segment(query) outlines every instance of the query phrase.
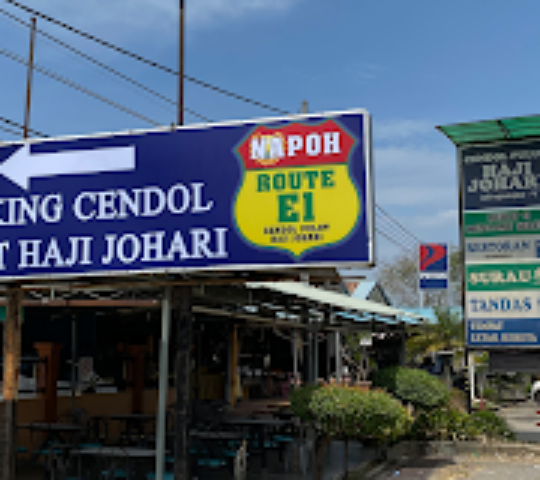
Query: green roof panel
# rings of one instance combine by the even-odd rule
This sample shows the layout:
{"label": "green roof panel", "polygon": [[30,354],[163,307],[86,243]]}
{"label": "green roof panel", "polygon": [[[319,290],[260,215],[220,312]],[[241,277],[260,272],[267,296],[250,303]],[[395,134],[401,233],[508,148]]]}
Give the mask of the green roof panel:
{"label": "green roof panel", "polygon": [[440,126],[436,127],[445,134],[456,146],[478,143],[486,143],[504,140],[516,140],[528,137],[540,137],[540,116],[534,116],[507,118],[467,123]]}

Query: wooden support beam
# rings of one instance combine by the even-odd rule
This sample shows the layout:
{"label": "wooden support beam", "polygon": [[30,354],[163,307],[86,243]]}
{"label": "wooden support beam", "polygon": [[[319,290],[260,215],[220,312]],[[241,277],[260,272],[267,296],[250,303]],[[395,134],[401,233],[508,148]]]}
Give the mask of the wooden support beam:
{"label": "wooden support beam", "polygon": [[57,409],[58,401],[58,392],[57,388],[60,360],[60,351],[63,345],[50,342],[35,342],[34,346],[40,359],[37,375],[37,384],[39,391],[38,395],[45,397],[45,403],[44,420],[47,422],[56,422],[58,415]]}
{"label": "wooden support beam", "polygon": [[238,329],[238,325],[234,324],[231,333],[230,360],[230,373],[229,377],[230,381],[229,390],[229,403],[232,407],[236,404],[239,381],[238,367],[239,351]]}
{"label": "wooden support beam", "polygon": [[191,384],[191,355],[192,333],[192,300],[191,287],[184,286],[173,288],[173,301],[175,305],[172,316],[173,322],[176,323],[177,340],[176,344],[177,348],[175,366],[176,397],[175,416],[174,480],[190,480],[188,434],[190,420]]}
{"label": "wooden support beam", "polygon": [[18,380],[20,361],[21,335],[21,317],[22,291],[19,285],[13,285],[8,288],[6,316],[4,324],[4,335],[3,356],[4,360],[3,377],[3,392],[2,413],[0,423],[0,480],[15,480],[16,437],[17,432],[16,427],[17,414]]}

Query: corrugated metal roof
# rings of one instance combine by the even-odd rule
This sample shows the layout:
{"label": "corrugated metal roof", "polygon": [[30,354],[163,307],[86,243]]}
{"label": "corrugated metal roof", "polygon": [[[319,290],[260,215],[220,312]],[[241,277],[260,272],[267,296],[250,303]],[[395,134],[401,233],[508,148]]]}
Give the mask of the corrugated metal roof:
{"label": "corrugated metal roof", "polygon": [[[422,316],[427,322],[432,323],[437,323],[437,317],[436,312],[434,307],[424,307],[422,308],[404,308],[404,310],[410,313],[414,313]],[[451,306],[450,309],[450,313],[453,314],[462,315],[462,310],[461,306]]]}
{"label": "corrugated metal roof", "polygon": [[424,319],[419,315],[408,312],[367,300],[363,300],[334,292],[329,291],[298,282],[250,282],[245,284],[249,288],[261,288],[299,297],[320,303],[340,308],[349,311],[366,313],[383,317],[400,318],[404,318],[411,320],[421,321]]}
{"label": "corrugated metal roof", "polygon": [[479,143],[485,143],[509,140],[516,140],[531,137],[540,137],[540,116],[534,115],[535,116],[517,117],[457,124],[438,126],[436,128],[443,132],[456,146]]}

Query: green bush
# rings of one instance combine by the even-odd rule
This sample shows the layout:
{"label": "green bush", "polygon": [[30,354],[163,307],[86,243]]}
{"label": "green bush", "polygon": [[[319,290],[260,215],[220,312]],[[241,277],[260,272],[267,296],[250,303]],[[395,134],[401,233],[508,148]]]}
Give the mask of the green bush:
{"label": "green bush", "polygon": [[475,432],[468,420],[468,414],[460,410],[450,407],[445,406],[439,408],[420,410],[413,423],[411,430],[411,435],[414,440],[466,440],[475,437]]}
{"label": "green bush", "polygon": [[315,391],[319,389],[320,385],[304,385],[293,389],[289,397],[291,404],[291,409],[294,415],[304,422],[310,422],[314,420],[314,418],[309,407],[311,399]]}
{"label": "green bush", "polygon": [[372,382],[373,386],[381,388],[392,394],[396,391],[396,382],[398,371],[404,367],[395,366],[386,368],[372,372]]}
{"label": "green bush", "polygon": [[384,392],[378,391],[366,391],[353,388],[338,386],[323,387],[314,393],[310,403],[310,409],[320,429],[326,434],[332,437],[355,439],[377,443],[383,443],[396,440],[407,432],[410,425],[410,417],[406,409],[395,399]]}
{"label": "green bush", "polygon": [[506,421],[491,411],[486,410],[482,411],[476,411],[470,415],[469,420],[477,435],[482,435],[492,439],[514,439],[514,434],[510,431]]}
{"label": "green bush", "polygon": [[373,382],[374,386],[383,388],[405,403],[409,403],[418,408],[432,408],[442,406],[448,403],[450,396],[450,391],[448,387],[436,377],[423,370],[401,367],[392,367],[374,373],[373,378]]}
{"label": "green bush", "polygon": [[513,439],[513,433],[509,430],[505,421],[490,411],[478,411],[470,415],[460,410],[449,407],[443,407],[430,410],[422,410],[415,419],[411,428],[411,437],[416,440],[473,440],[483,437],[490,439]]}
{"label": "green bush", "polygon": [[494,402],[498,400],[498,394],[494,387],[485,387],[483,391],[483,398],[487,400],[492,401]]}

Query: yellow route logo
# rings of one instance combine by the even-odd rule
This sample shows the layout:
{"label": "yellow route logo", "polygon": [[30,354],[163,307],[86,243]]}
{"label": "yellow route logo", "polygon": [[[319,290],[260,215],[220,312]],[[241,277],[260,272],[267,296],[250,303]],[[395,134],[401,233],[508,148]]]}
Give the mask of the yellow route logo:
{"label": "yellow route logo", "polygon": [[290,124],[284,127],[257,126],[236,149],[243,165],[244,175],[242,184],[237,194],[234,210],[237,226],[242,236],[251,243],[261,247],[285,250],[300,258],[305,252],[338,243],[352,233],[358,221],[360,213],[360,195],[349,173],[349,160],[356,141],[336,120],[330,119],[316,125],[299,123]]}

